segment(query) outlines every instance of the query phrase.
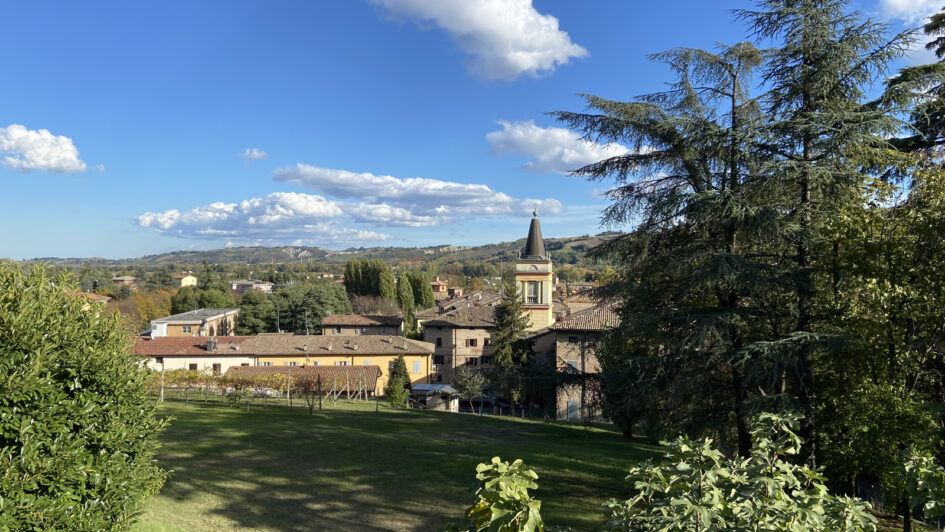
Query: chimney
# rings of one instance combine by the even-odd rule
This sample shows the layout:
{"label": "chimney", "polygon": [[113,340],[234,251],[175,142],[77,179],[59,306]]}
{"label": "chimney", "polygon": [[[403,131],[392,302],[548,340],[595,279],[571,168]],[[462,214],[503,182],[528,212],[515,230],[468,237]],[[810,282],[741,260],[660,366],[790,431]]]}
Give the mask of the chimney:
{"label": "chimney", "polygon": [[208,337],[207,340],[206,344],[206,348],[208,352],[214,352],[217,346],[217,341],[215,337]]}

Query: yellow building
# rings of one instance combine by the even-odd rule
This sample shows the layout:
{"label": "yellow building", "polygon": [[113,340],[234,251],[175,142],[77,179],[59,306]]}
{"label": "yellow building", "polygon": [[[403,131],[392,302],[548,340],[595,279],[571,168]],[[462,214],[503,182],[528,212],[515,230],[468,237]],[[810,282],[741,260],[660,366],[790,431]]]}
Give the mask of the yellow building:
{"label": "yellow building", "polygon": [[546,254],[538,218],[535,212],[531,223],[523,255],[516,263],[515,279],[524,308],[528,315],[530,320],[528,331],[535,331],[550,326],[555,320],[552,297],[554,286],[552,260]]}
{"label": "yellow building", "polygon": [[195,276],[187,274],[180,274],[172,276],[179,282],[179,287],[184,287],[189,286],[196,287],[197,283],[197,279]]}
{"label": "yellow building", "polygon": [[259,366],[363,366],[378,366],[382,373],[377,382],[376,393],[382,393],[390,372],[391,365],[398,356],[403,355],[412,384],[431,384],[433,344],[409,339],[398,336],[372,335],[335,335],[331,336],[315,335],[261,334],[244,341],[239,349],[243,354],[254,356]]}

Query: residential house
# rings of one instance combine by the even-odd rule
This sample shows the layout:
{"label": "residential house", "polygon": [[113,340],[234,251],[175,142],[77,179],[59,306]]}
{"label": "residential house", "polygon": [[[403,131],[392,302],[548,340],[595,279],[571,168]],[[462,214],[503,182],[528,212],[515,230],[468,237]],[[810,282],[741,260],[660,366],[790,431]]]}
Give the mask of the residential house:
{"label": "residential house", "polygon": [[196,287],[197,283],[197,279],[195,276],[188,274],[177,274],[172,276],[178,282],[178,286],[182,288],[188,286]]}
{"label": "residential house", "polygon": [[604,304],[576,312],[544,329],[535,332],[529,337],[539,363],[552,365],[561,376],[560,383],[553,392],[555,413],[558,419],[578,420],[599,418],[600,414],[595,401],[599,391],[597,376],[600,372],[600,365],[596,355],[602,332],[619,324],[619,318],[612,305]]}
{"label": "residential house", "polygon": [[200,371],[213,371],[217,373],[225,372],[230,366],[256,366],[256,357],[241,349],[243,343],[251,337],[230,336],[228,337],[138,337],[132,351],[136,355],[147,358],[146,364],[149,368],[159,371],[168,371],[180,369]]}
{"label": "residential house", "polygon": [[448,282],[439,280],[439,277],[435,277],[435,279],[431,282],[431,286],[434,298],[436,301],[448,299],[450,298],[448,290],[449,287]]}
{"label": "residential house", "polygon": [[198,309],[158,319],[151,321],[151,329],[150,334],[151,338],[163,337],[210,336],[234,336],[239,308],[210,308],[208,309]]}
{"label": "residential house", "polygon": [[433,345],[428,343],[397,336],[371,335],[346,336],[338,335],[299,335],[268,333],[252,337],[243,344],[241,349],[256,356],[260,366],[297,366],[324,365],[379,366],[382,373],[377,382],[378,390],[382,390],[386,383],[390,367],[398,356],[403,355],[412,384],[431,383]]}
{"label": "residential house", "polygon": [[103,308],[111,299],[110,297],[98,294],[88,292],[76,291],[67,291],[66,294],[75,297],[83,297],[86,301],[82,308],[83,311],[90,311],[93,307],[99,309]]}
{"label": "residential house", "polygon": [[404,335],[404,319],[399,316],[357,315],[330,315],[324,317],[321,324],[323,335]]}
{"label": "residential house", "polygon": [[253,290],[265,293],[272,293],[274,285],[274,283],[260,280],[235,280],[230,283],[231,289],[234,293],[240,295],[248,291]]}
{"label": "residential house", "polygon": [[112,278],[112,282],[119,287],[126,286],[130,289],[135,291],[139,288],[136,283],[136,278],[132,276],[117,276]]}
{"label": "residential house", "polygon": [[434,345],[433,362],[435,367],[433,371],[433,382],[438,383],[455,383],[455,372],[461,367],[475,368],[488,367],[491,363],[492,348],[491,343],[491,336],[496,327],[496,306],[467,303],[468,306],[459,307],[426,320],[422,329],[424,341]]}

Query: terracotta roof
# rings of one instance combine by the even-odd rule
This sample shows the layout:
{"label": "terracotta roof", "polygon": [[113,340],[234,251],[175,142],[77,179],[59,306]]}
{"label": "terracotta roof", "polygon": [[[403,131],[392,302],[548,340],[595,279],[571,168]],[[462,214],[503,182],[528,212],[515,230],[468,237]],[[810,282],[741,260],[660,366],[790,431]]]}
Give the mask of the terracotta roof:
{"label": "terracotta roof", "polygon": [[399,336],[381,335],[332,335],[328,336],[316,335],[264,334],[249,338],[241,347],[241,351],[258,356],[301,355],[340,355],[344,356],[361,355],[390,355],[411,354],[428,355],[433,353],[435,346],[431,343],[408,339]]}
{"label": "terracotta roof", "polygon": [[[158,337],[150,339],[138,337],[132,351],[135,355],[146,356],[197,355],[205,355],[212,354],[207,351],[207,337]],[[224,336],[215,338],[218,344],[212,355],[252,356],[242,349],[242,345],[252,337],[248,336]]]}
{"label": "terracotta roof", "polygon": [[457,308],[439,315],[425,322],[423,327],[493,328],[496,326],[496,316],[498,308],[494,306],[472,305]]}
{"label": "terracotta roof", "polygon": [[94,293],[85,292],[77,291],[69,291],[65,294],[76,297],[79,296],[85,296],[89,300],[93,302],[107,302],[111,300],[110,297]]}
{"label": "terracotta roof", "polygon": [[172,276],[177,279],[183,279],[187,277],[193,277],[192,275],[188,274],[176,274]]}
{"label": "terracotta roof", "polygon": [[251,377],[271,375],[275,374],[280,375],[290,374],[294,377],[305,375],[319,375],[323,378],[350,377],[360,379],[363,374],[369,388],[373,388],[382,373],[380,366],[374,365],[368,366],[364,365],[338,366],[332,365],[318,366],[308,365],[306,366],[232,366],[226,371],[226,375],[238,375]]}
{"label": "terracotta roof", "polygon": [[403,322],[403,318],[398,316],[360,315],[335,315],[325,316],[322,321],[322,326],[378,326],[399,327]]}
{"label": "terracotta roof", "polygon": [[440,313],[440,307],[430,307],[432,308],[423,309],[415,311],[413,314],[415,318],[432,318],[438,316]]}
{"label": "terracotta roof", "polygon": [[613,305],[600,305],[602,306],[593,307],[571,315],[549,326],[548,329],[558,331],[599,331],[617,326],[620,320],[618,315],[614,310]]}

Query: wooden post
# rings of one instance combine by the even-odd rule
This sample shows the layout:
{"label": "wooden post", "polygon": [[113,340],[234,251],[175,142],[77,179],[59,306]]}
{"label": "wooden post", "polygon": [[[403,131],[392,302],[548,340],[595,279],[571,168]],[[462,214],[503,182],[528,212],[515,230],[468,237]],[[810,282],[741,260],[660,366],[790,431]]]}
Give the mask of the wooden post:
{"label": "wooden post", "polygon": [[320,375],[318,372],[317,377],[318,402],[318,408],[320,412],[322,409],[322,385]]}
{"label": "wooden post", "polygon": [[165,380],[165,365],[163,361],[162,362],[161,378],[160,397],[160,402],[164,402]]}

